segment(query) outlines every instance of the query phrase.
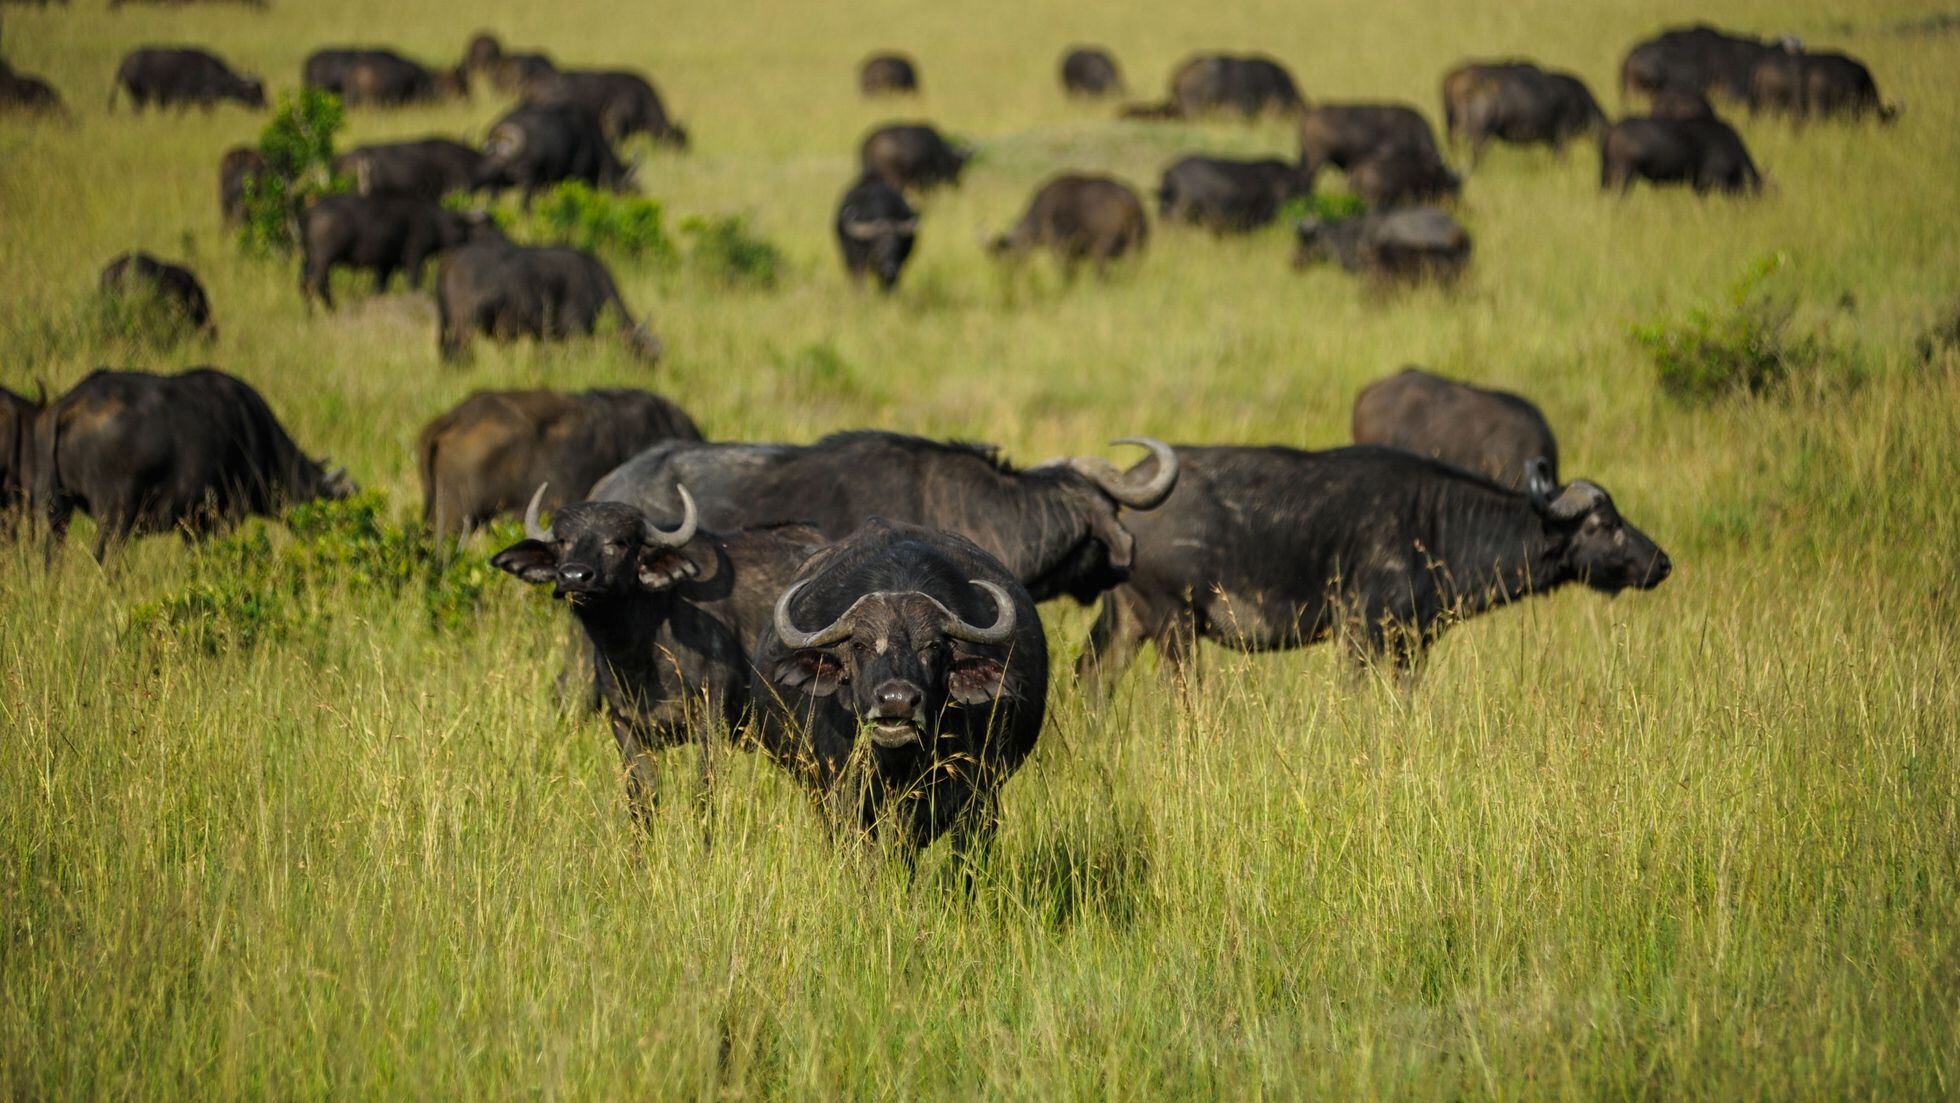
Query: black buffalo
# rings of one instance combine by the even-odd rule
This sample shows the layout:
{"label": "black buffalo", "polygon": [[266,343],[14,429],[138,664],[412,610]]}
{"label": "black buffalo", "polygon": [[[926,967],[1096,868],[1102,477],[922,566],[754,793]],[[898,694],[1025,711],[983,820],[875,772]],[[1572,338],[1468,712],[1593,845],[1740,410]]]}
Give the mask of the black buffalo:
{"label": "black buffalo", "polygon": [[891,291],[913,249],[919,216],[897,189],[879,177],[867,175],[858,180],[842,197],[834,226],[846,269],[853,281],[860,281],[867,275],[875,276],[882,290]]}
{"label": "black buffalo", "polygon": [[1372,208],[1383,209],[1421,203],[1433,203],[1454,200],[1461,191],[1461,178],[1431,152],[1413,148],[1391,149],[1362,161],[1348,170],[1348,186]]}
{"label": "black buffalo", "polygon": [[433,70],[391,50],[368,47],[345,47],[317,50],[305,59],[302,69],[302,83],[304,87],[333,92],[347,106],[393,107],[434,102],[468,95],[467,72],[461,67],[451,70]]}
{"label": "black buffalo", "polygon": [[645,824],[658,789],[654,751],[692,742],[701,747],[704,784],[708,780],[709,742],[737,731],[749,710],[753,680],[749,650],[771,622],[774,602],[804,560],[824,543],[820,536],[803,526],[786,526],[721,535],[700,529],[693,509],[685,505],[679,525],[668,531],[637,508],[615,502],[575,502],[556,511],[548,528],[539,524],[540,486],[525,513],[525,538],[493,556],[492,564],[526,582],[549,587],[568,604],[594,657],[594,690],[607,709],[626,770],[629,808]]}
{"label": "black buffalo", "polygon": [[[138,112],[150,105],[181,107],[195,105],[209,109],[222,100],[233,100],[251,108],[265,107],[264,85],[258,78],[239,75],[213,54],[194,48],[151,47],[138,49],[125,56],[116,73],[116,87],[125,93]],[[112,90],[109,104],[113,106],[116,93]]]}
{"label": "black buffalo", "polygon": [[226,151],[220,162],[218,187],[222,220],[229,225],[242,221],[245,211],[245,194],[250,181],[267,167],[265,160],[256,148],[248,146],[236,146]]}
{"label": "black buffalo", "polygon": [[894,53],[883,53],[870,56],[862,62],[859,71],[859,87],[862,94],[868,96],[918,93],[919,83],[915,64],[907,57]]}
{"label": "black buffalo", "polygon": [[1768,53],[1757,62],[1751,78],[1749,105],[1752,110],[1782,113],[1797,119],[1874,117],[1888,123],[1897,118],[1897,108],[1882,103],[1872,74],[1865,65],[1841,53],[1810,53],[1784,49]]}
{"label": "black buffalo", "polygon": [[45,404],[45,390],[34,400],[0,386],[0,524],[8,524],[13,516],[27,504],[32,484],[34,429],[38,417]]}
{"label": "black buffalo", "polygon": [[1060,76],[1063,87],[1069,95],[1082,97],[1098,97],[1120,94],[1124,91],[1124,83],[1114,57],[1107,51],[1098,47],[1079,46],[1069,49],[1063,56],[1060,67]]}
{"label": "black buffalo", "polygon": [[1299,269],[1332,258],[1349,271],[1386,279],[1415,280],[1430,278],[1447,281],[1458,276],[1468,261],[1472,245],[1467,231],[1446,212],[1434,207],[1415,206],[1331,222],[1314,219],[1303,220],[1296,228],[1298,246],[1293,264]]}
{"label": "black buffalo", "polygon": [[1442,84],[1447,134],[1454,145],[1468,145],[1473,161],[1479,158],[1486,144],[1493,140],[1507,143],[1548,145],[1559,150],[1574,139],[1600,131],[1606,124],[1605,116],[1594,96],[1579,77],[1568,73],[1548,71],[1528,62],[1469,63],[1449,72]]}
{"label": "black buffalo", "polygon": [[1312,178],[1295,164],[1278,160],[1236,160],[1204,156],[1187,156],[1165,170],[1157,194],[1160,219],[1181,221],[1205,226],[1217,232],[1244,232],[1272,223],[1286,201],[1312,193]]}
{"label": "black buffalo", "polygon": [[[1190,118],[1217,112],[1232,112],[1248,117],[1271,111],[1293,111],[1305,103],[1291,74],[1278,61],[1263,55],[1236,56],[1217,54],[1196,56],[1183,62],[1171,76],[1169,103],[1154,113]],[[1150,109],[1132,114],[1152,113]]]}
{"label": "black buffalo", "polygon": [[1315,105],[1302,115],[1299,130],[1302,169],[1312,174],[1329,165],[1346,171],[1369,159],[1405,149],[1427,154],[1440,163],[1442,158],[1429,123],[1413,108],[1398,104],[1340,103]]}
{"label": "black buffalo", "polygon": [[1788,40],[1774,41],[1750,35],[1727,32],[1705,24],[1670,29],[1631,48],[1621,67],[1622,98],[1630,102],[1636,94],[1649,95],[1668,89],[1681,89],[1741,102],[1749,99],[1752,77],[1758,62],[1768,55],[1794,48]]}
{"label": "black buffalo", "polygon": [[1041,245],[1053,251],[1070,271],[1085,260],[1094,262],[1099,270],[1123,256],[1142,251],[1148,239],[1148,224],[1141,199],[1128,185],[1109,177],[1069,173],[1053,178],[1039,188],[1019,222],[992,242],[990,249],[997,256],[1019,255]]}
{"label": "black buffalo", "polygon": [[484,153],[451,139],[431,138],[360,146],[334,159],[334,171],[351,179],[357,194],[438,200],[450,194],[473,192],[486,174]]}
{"label": "black buffalo", "polygon": [[1357,397],[1351,419],[1355,444],[1379,444],[1414,452],[1481,474],[1511,489],[1548,492],[1557,485],[1559,452],[1556,438],[1542,413],[1526,399],[1512,393],[1478,388],[1412,367],[1368,385]]}
{"label": "black buffalo", "polygon": [[685,149],[688,141],[687,131],[669,117],[657,92],[647,79],[630,71],[555,70],[534,76],[522,88],[525,101],[542,104],[569,103],[580,105],[597,118],[607,138],[617,143],[635,135],[645,135],[655,142]]}
{"label": "black buffalo", "polygon": [[144,252],[134,251],[118,255],[105,266],[100,275],[98,284],[101,295],[129,300],[152,299],[173,317],[191,329],[215,338],[216,330],[208,295],[197,277],[187,268],[160,260]]}
{"label": "black buffalo", "polygon": [[664,347],[648,325],[635,321],[604,264],[587,252],[563,247],[523,247],[499,240],[473,242],[447,252],[438,266],[437,289],[440,355],[448,361],[466,353],[472,334],[481,332],[503,342],[525,336],[556,341],[574,333],[593,334],[600,316],[609,309],[616,312],[626,346],[636,356],[649,363],[657,361]]}
{"label": "black buffalo", "polygon": [[867,135],[860,147],[860,164],[864,173],[879,176],[897,188],[929,189],[941,185],[957,185],[961,174],[973,155],[971,150],[950,142],[933,127],[923,124],[894,124],[881,127]]}
{"label": "black buffalo", "polygon": [[1711,118],[1716,115],[1708,98],[1700,92],[1688,88],[1668,87],[1654,93],[1650,98],[1649,117],[1678,119]]}
{"label": "black buffalo", "polygon": [[178,530],[187,538],[221,528],[251,514],[273,515],[289,503],[345,497],[354,490],[341,471],[329,472],[299,449],[256,390],[234,376],[209,368],[196,368],[174,376],[102,369],[89,375],[43,413],[37,428],[34,502],[46,518],[49,557],[64,538],[75,509],[94,516],[98,527],[93,552],[98,561],[134,534]]}
{"label": "black buffalo", "polygon": [[1044,720],[1048,670],[1046,642],[1030,595],[1000,562],[967,539],[948,533],[875,518],[848,538],[813,555],[779,599],[754,655],[756,703],[761,740],[770,753],[815,790],[834,823],[870,834],[888,830],[910,854],[951,830],[955,855],[967,862],[991,842],[998,820],[999,790],[1033,750]]}
{"label": "black buffalo", "polygon": [[54,114],[66,110],[57,91],[43,79],[11,69],[4,60],[0,58],[0,113],[13,112]]}
{"label": "black buffalo", "polygon": [[484,146],[485,158],[475,182],[481,187],[522,189],[524,206],[527,210],[535,194],[565,180],[577,180],[592,186],[618,191],[628,189],[632,171],[618,158],[596,115],[579,103],[559,103],[519,105],[492,126]]}
{"label": "black buffalo", "polygon": [[1041,601],[1066,595],[1085,603],[1122,578],[1131,560],[1131,539],[1124,525],[1125,511],[1148,510],[1164,499],[1176,481],[1175,460],[1162,442],[1136,439],[1166,461],[1147,478],[1126,478],[1100,457],[1075,457],[1025,469],[1009,466],[993,448],[866,431],[835,434],[810,445],[664,444],[643,453],[606,476],[590,492],[594,499],[624,501],[665,517],[678,507],[675,486],[685,483],[700,502],[705,523],[721,531],[792,521],[807,521],[832,538],[843,538],[873,515],[963,534],[1001,560]]}
{"label": "black buffalo", "polygon": [[478,391],[428,423],[419,434],[417,449],[424,518],[437,535],[468,531],[522,506],[538,486],[550,484],[542,505],[553,509],[583,497],[596,480],[646,448],[666,440],[699,441],[703,435],[688,414],[669,400],[647,391],[609,388],[569,394],[546,390]]}
{"label": "black buffalo", "polygon": [[329,279],[334,268],[351,268],[373,272],[375,293],[383,293],[396,272],[405,273],[409,287],[420,288],[424,262],[443,251],[472,240],[502,237],[497,225],[484,213],[453,211],[429,200],[380,196],[339,195],[322,198],[300,213],[299,236],[302,253],[300,288],[303,295],[314,297],[330,309],[334,306]]}
{"label": "black buffalo", "polygon": [[1761,191],[1761,175],[1736,131],[1718,118],[1710,116],[1678,119],[1643,117],[1625,118],[1612,125],[1601,137],[1601,188],[1628,192],[1636,180],[1644,179],[1657,184],[1687,183],[1698,193],[1718,191],[1734,195]]}
{"label": "black buffalo", "polygon": [[1130,579],[1107,596],[1077,668],[1079,674],[1107,686],[1148,639],[1173,666],[1190,659],[1199,637],[1244,651],[1284,650],[1340,635],[1353,657],[1408,670],[1448,625],[1504,603],[1578,582],[1607,593],[1657,586],[1672,570],[1668,558],[1652,540],[1622,519],[1605,490],[1582,480],[1545,495],[1512,491],[1476,474],[1398,449],[1364,445],[1312,453],[1284,447],[1180,447],[1179,486],[1163,507],[1130,522],[1137,536],[1137,561]]}

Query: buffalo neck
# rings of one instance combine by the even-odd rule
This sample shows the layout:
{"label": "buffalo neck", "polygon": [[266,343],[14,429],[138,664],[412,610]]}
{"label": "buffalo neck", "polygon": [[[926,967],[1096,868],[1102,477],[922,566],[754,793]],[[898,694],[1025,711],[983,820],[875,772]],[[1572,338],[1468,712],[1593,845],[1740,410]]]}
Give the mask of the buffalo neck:
{"label": "buffalo neck", "polygon": [[[1017,578],[1028,580],[1039,579],[1053,572],[1084,539],[1089,528],[1064,479],[995,472],[972,493],[962,495],[953,508],[961,521],[955,530],[972,535],[976,542],[994,552]],[[1012,527],[1003,526],[1002,519],[1010,519]]]}
{"label": "buffalo neck", "polygon": [[662,666],[659,643],[670,612],[671,597],[635,590],[622,594],[608,595],[600,602],[572,603],[571,608],[593,646],[603,695],[616,710],[629,712],[644,708],[660,697]]}
{"label": "buffalo neck", "polygon": [[1426,480],[1418,492],[1418,515],[1423,517],[1427,555],[1446,565],[1454,585],[1452,599],[1466,606],[1465,612],[1475,612],[1531,594],[1550,591],[1572,580],[1561,555],[1563,540],[1549,530],[1545,520],[1526,496],[1494,486]]}

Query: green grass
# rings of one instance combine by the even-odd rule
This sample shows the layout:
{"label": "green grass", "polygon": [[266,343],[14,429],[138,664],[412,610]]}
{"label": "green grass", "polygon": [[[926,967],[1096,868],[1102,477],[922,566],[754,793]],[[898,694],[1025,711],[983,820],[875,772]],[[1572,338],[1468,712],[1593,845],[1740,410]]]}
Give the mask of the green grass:
{"label": "green grass", "polygon": [[[19,545],[0,553],[0,1097],[1094,1098],[1951,1098],[1960,1086],[1960,769],[1955,742],[1960,377],[1952,350],[1922,362],[1914,343],[1960,299],[1960,35],[1878,31],[1930,10],[1913,2],[1372,4],[1078,5],[524,4],[338,3],[160,8],[5,8],[7,60],[53,81],[77,112],[71,126],[0,118],[0,384],[66,386],[94,366],[219,364],[256,384],[300,440],[408,513],[418,499],[410,447],[421,423],[477,387],[649,385],[675,397],[716,437],[797,439],[860,424],[996,440],[1027,462],[1138,432],[1185,440],[1339,444],[1358,387],[1408,361],[1529,393],[1561,431],[1567,475],[1597,479],[1678,564],[1665,587],[1611,601],[1575,591],[1492,614],[1447,635],[1413,694],[1344,674],[1332,648],[1250,658],[1208,649],[1201,683],[1180,691],[1144,664],[1100,711],[1057,688],[1041,749],[1009,787],[998,853],[969,897],[932,852],[916,876],[829,843],[802,794],[761,761],[728,752],[705,851],[679,760],[651,835],[631,826],[605,725],[554,704],[562,622],[540,597],[493,579],[474,624],[437,628],[421,595],[326,580],[303,592],[311,629],[214,657],[134,623],[196,572],[179,541],[145,540],[105,576],[75,543],[52,574]],[[642,147],[641,185],[679,219],[737,215],[785,254],[773,289],[620,264],[622,288],[670,349],[650,371],[607,342],[480,349],[467,369],[436,362],[433,306],[403,292],[309,315],[292,264],[245,259],[217,221],[215,163],[263,121],[238,109],[144,118],[102,108],[118,56],[141,42],[200,41],[288,89],[308,49],[353,38],[451,59],[478,23],[569,62],[644,67],[695,140],[683,156]],[[1408,98],[1434,117],[1439,76],[1462,56],[1526,54],[1579,71],[1612,104],[1619,53],[1640,34],[1696,16],[1851,50],[1907,113],[1890,129],[1738,121],[1772,186],[1758,203],[1598,193],[1592,153],[1493,152],[1465,188],[1476,258],[1461,287],[1386,298],[1330,268],[1293,274],[1283,230],[1233,242],[1162,227],[1133,269],[1068,286],[1042,262],[1005,275],[978,248],[1060,167],[1112,170],[1145,187],[1181,151],[1290,152],[1284,124],[1128,124],[1060,96],[1054,67],[1073,40],[1107,43],[1143,97],[1193,48],[1264,48],[1290,63],[1310,98]],[[828,230],[863,131],[892,117],[929,117],[982,149],[964,187],[928,200],[919,252],[894,298],[852,294]],[[1629,328],[1715,303],[1761,256],[1788,255],[1767,285],[1834,354],[1763,396],[1688,404],[1665,398]],[[76,331],[100,265],[131,246],[190,260],[210,287],[221,338],[157,352]],[[501,105],[351,115],[349,139],[483,132]],[[918,103],[858,101],[852,67],[885,45],[915,53],[928,92]],[[1072,660],[1089,618],[1058,606],[1049,621],[1058,664]]]}

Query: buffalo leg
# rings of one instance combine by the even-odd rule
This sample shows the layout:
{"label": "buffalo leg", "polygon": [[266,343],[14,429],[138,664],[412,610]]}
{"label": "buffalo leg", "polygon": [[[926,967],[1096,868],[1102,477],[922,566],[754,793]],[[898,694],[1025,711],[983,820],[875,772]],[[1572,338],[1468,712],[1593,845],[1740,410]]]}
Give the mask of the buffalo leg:
{"label": "buffalo leg", "polygon": [[393,265],[384,263],[377,268],[375,274],[374,293],[378,296],[387,294],[388,285],[397,270]]}
{"label": "buffalo leg", "polygon": [[650,830],[658,795],[657,765],[650,750],[643,744],[627,722],[615,717],[613,721],[614,733],[623,759],[629,810],[642,829]]}
{"label": "buffalo leg", "polygon": [[326,263],[317,263],[309,256],[302,275],[301,288],[303,297],[309,295],[317,298],[329,310],[336,309],[331,292],[331,266]]}
{"label": "buffalo leg", "polygon": [[1127,587],[1119,587],[1104,593],[1101,609],[1076,665],[1076,676],[1097,695],[1108,693],[1134,658],[1146,634],[1136,606],[1140,599]]}

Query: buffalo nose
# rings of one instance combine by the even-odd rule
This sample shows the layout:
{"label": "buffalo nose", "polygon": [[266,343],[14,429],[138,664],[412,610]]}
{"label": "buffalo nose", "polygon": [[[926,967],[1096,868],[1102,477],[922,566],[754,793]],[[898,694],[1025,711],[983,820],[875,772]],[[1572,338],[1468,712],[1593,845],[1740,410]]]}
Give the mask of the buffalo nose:
{"label": "buffalo nose", "polygon": [[1661,553],[1651,572],[1653,584],[1658,584],[1670,576],[1672,569],[1671,560],[1665,553]]}
{"label": "buffalo nose", "polygon": [[916,714],[922,696],[916,687],[906,683],[893,681],[885,683],[878,687],[874,695],[874,719],[908,719]]}
{"label": "buffalo nose", "polygon": [[580,565],[564,565],[558,569],[558,581],[561,586],[570,587],[583,587],[589,585],[592,581],[595,573],[591,567]]}

